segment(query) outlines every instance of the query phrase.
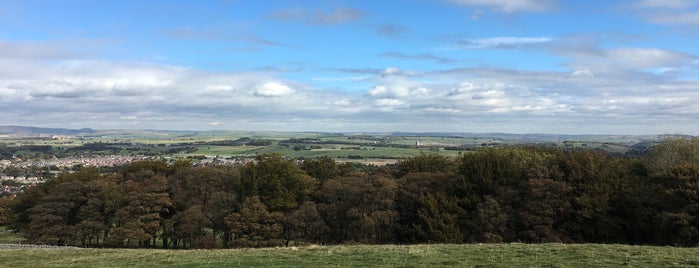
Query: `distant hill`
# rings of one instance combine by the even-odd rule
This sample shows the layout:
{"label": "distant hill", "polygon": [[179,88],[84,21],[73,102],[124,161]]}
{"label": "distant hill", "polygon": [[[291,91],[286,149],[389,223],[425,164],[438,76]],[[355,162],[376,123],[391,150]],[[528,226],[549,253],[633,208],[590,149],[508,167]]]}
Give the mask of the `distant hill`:
{"label": "distant hill", "polygon": [[[487,138],[520,143],[535,142],[560,142],[568,140],[579,141],[593,141],[605,142],[615,141],[613,142],[628,141],[634,143],[640,140],[652,140],[656,141],[661,139],[667,135],[600,135],[572,134],[523,134],[501,133],[451,133],[429,132],[393,132],[388,134],[389,136],[418,137],[457,137],[480,138]],[[687,135],[680,136],[686,138],[690,138],[693,136]]]}
{"label": "distant hill", "polygon": [[0,135],[30,136],[49,135],[73,135],[87,133],[94,133],[95,130],[88,128],[77,129],[55,128],[42,128],[38,127],[18,126],[0,126]]}

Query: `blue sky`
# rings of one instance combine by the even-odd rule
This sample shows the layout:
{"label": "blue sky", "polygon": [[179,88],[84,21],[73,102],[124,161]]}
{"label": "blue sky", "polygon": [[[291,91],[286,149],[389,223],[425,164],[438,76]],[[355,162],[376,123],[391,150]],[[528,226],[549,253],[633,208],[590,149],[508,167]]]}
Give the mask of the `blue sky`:
{"label": "blue sky", "polygon": [[549,133],[572,134],[699,134],[699,2],[688,0],[568,1],[554,0],[400,0],[256,1],[236,0],[202,1],[0,1],[0,123],[50,127],[203,130],[213,129],[246,130],[381,132],[387,131]]}

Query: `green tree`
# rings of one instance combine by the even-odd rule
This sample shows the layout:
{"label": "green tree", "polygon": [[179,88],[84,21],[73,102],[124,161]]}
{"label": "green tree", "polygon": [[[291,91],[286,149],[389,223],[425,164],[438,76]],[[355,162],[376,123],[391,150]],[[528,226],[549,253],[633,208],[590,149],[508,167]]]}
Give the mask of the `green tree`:
{"label": "green tree", "polygon": [[404,176],[409,173],[446,173],[451,171],[452,167],[451,161],[444,156],[439,155],[435,154],[427,154],[421,153],[420,155],[403,160],[402,160],[397,163],[398,169],[398,177]]}
{"label": "green tree", "polygon": [[[396,210],[399,214],[396,239],[400,243],[422,243],[436,240],[422,234],[421,236],[423,225],[415,224],[422,220],[417,212],[422,206],[423,199],[426,194],[443,194],[449,196],[453,196],[455,183],[453,174],[447,173],[416,172],[409,173],[397,179],[396,181],[398,188],[396,195]],[[455,221],[454,224],[459,224]]]}
{"label": "green tree", "polygon": [[415,224],[415,228],[422,240],[432,243],[460,243],[464,241],[464,234],[461,230],[460,225],[460,218],[467,213],[458,205],[458,198],[446,195],[443,193],[438,192],[436,193],[426,193],[419,199],[418,220]]}
{"label": "green tree", "polygon": [[337,164],[334,159],[324,156],[324,157],[313,159],[307,159],[302,162],[301,167],[306,173],[312,177],[317,179],[321,183],[330,179],[333,179],[339,176],[341,172],[340,168]]}
{"label": "green tree", "polygon": [[256,157],[256,162],[247,164],[240,169],[240,175],[237,188],[239,197],[244,199],[251,196],[258,195],[260,199],[271,211],[287,211],[297,207],[301,203],[307,200],[316,187],[317,183],[316,179],[307,175],[293,160],[286,160],[281,155],[275,154],[263,154]]}

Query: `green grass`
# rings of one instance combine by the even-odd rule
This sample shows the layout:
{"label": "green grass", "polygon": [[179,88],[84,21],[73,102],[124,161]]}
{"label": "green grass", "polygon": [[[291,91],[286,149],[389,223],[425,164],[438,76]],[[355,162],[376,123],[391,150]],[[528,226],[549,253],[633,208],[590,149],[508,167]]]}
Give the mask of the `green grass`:
{"label": "green grass", "polygon": [[323,246],[259,249],[203,250],[178,251],[174,250],[100,249],[62,249],[0,250],[0,259],[4,267],[153,267],[157,266],[180,267],[625,267],[689,267],[699,265],[699,248],[687,248],[586,244],[571,245],[559,244],[470,244],[466,245],[356,246]]}
{"label": "green grass", "polygon": [[6,244],[17,243],[21,241],[22,239],[20,236],[4,227],[5,226],[0,226],[0,244]]}

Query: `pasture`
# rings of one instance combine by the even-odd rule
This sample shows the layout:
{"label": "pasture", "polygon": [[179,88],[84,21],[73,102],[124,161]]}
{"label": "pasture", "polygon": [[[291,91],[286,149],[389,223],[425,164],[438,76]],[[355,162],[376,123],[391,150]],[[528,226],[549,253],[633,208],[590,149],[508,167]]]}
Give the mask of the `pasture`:
{"label": "pasture", "polygon": [[690,267],[699,265],[699,249],[667,247],[591,244],[466,244],[462,245],[436,244],[434,245],[384,245],[314,246],[279,248],[203,250],[113,249],[23,249],[19,250],[5,249],[0,250],[0,259],[4,267],[216,267],[624,267]]}

